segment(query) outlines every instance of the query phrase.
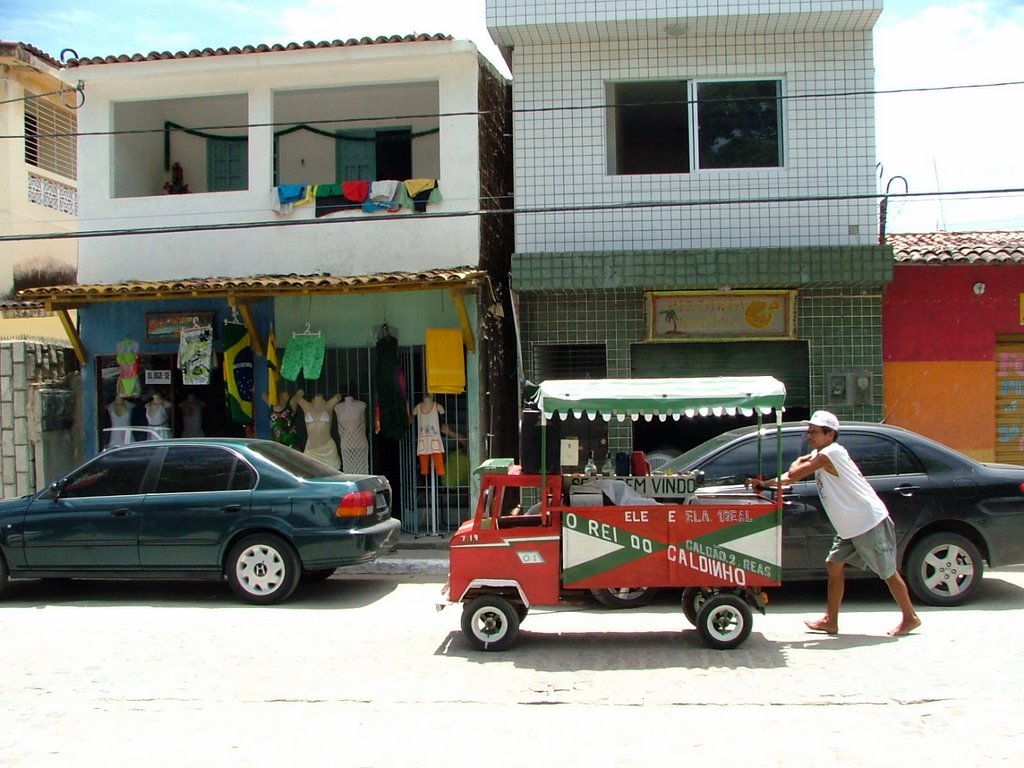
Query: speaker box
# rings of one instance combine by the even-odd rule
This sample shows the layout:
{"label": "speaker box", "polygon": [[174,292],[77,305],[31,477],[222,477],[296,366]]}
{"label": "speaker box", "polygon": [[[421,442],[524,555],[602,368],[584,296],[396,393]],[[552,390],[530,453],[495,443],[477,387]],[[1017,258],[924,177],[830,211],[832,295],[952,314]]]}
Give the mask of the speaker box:
{"label": "speaker box", "polygon": [[[540,411],[533,409],[523,409],[520,423],[519,462],[525,474],[539,474],[541,470],[541,438]],[[560,459],[561,420],[557,417],[548,420],[546,427],[547,434],[545,471],[549,474],[561,474]]]}

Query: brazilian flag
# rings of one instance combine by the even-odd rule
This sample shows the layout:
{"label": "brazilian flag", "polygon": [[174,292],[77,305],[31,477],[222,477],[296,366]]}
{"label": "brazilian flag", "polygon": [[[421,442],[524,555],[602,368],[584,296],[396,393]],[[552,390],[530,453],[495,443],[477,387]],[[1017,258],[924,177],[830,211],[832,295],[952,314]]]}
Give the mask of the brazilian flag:
{"label": "brazilian flag", "polygon": [[224,362],[223,369],[225,381],[225,393],[229,421],[236,424],[251,424],[253,420],[253,395],[254,383],[253,354],[248,333],[243,325],[228,323],[223,326],[222,338],[224,349]]}

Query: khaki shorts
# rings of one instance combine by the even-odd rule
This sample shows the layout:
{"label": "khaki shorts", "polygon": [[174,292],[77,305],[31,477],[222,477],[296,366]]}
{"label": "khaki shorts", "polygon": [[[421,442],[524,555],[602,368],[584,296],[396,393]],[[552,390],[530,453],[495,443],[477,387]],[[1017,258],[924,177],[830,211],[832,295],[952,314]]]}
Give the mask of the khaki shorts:
{"label": "khaki shorts", "polygon": [[896,558],[895,529],[890,517],[866,532],[851,539],[846,539],[836,536],[825,562],[840,562],[865,570],[871,570],[884,580],[891,578],[897,571]]}

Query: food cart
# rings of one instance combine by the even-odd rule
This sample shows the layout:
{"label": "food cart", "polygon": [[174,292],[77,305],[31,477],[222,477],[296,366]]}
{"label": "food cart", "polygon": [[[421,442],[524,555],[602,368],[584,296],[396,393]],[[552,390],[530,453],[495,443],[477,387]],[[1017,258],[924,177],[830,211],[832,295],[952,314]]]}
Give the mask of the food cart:
{"label": "food cart", "polygon": [[[638,476],[588,476],[550,472],[543,461],[539,473],[526,474],[510,459],[490,459],[479,468],[480,490],[474,516],[461,525],[450,541],[450,575],[445,590],[447,604],[462,603],[461,629],[473,649],[495,651],[510,647],[532,606],[555,606],[601,589],[683,587],[682,610],[709,646],[725,650],[740,645],[750,633],[753,608],[763,613],[767,598],[764,588],[780,584],[782,500],[751,492],[724,493],[700,488],[697,474]],[[533,401],[540,413],[541,454],[546,456],[546,422],[568,414],[608,420],[667,419],[724,415],[773,416],[779,425],[786,391],[783,384],[770,376],[603,380],[553,380],[542,383]],[[781,442],[764,448],[765,475],[781,475]]]}

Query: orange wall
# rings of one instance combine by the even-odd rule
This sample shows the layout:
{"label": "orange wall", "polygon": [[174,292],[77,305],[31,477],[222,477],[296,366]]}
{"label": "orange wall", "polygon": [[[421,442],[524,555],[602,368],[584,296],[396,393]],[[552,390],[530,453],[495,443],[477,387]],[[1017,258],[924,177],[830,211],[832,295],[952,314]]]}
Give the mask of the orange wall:
{"label": "orange wall", "polygon": [[886,363],[884,367],[886,422],[923,434],[982,461],[993,461],[995,452],[995,365],[992,360],[978,362],[966,361],[934,361]]}

